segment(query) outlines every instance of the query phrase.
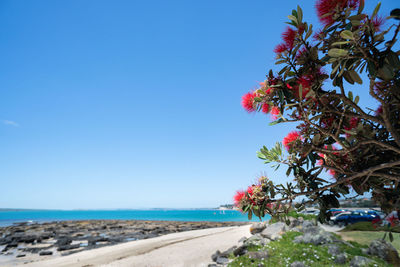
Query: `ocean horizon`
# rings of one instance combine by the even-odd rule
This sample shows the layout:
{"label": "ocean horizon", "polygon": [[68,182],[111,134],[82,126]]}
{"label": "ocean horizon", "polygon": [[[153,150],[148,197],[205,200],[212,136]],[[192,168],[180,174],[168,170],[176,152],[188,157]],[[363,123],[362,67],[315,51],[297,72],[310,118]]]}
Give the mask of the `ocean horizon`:
{"label": "ocean horizon", "polygon": [[[153,209],[97,209],[99,210],[89,209],[59,210],[35,209],[0,209],[0,227],[10,226],[16,223],[28,222],[31,223],[41,223],[55,221],[84,220],[140,220],[163,221],[207,221],[216,222],[239,221],[249,221],[255,222],[261,220],[255,216],[250,221],[246,215],[236,210],[202,209],[180,209],[158,208]],[[268,220],[271,217],[267,216],[262,221]]]}

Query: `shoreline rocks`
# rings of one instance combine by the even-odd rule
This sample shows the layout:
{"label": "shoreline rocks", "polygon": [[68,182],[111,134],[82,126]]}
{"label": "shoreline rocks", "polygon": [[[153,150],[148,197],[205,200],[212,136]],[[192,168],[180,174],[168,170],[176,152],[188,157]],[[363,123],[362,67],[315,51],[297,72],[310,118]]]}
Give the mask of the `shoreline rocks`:
{"label": "shoreline rocks", "polygon": [[150,238],[172,233],[210,228],[218,227],[237,226],[249,224],[246,222],[193,222],[171,221],[151,221],[129,220],[87,220],[83,221],[68,221],[39,223],[31,224],[25,223],[4,227],[0,227],[0,257],[3,255],[13,255],[15,261],[29,262],[34,255],[52,257],[61,256],[86,250],[131,241]]}

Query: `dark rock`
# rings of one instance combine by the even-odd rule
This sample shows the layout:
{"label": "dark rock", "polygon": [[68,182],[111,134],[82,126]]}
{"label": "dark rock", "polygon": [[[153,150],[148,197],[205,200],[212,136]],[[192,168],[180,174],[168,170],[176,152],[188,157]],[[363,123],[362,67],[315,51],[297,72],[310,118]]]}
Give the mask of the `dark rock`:
{"label": "dark rock", "polygon": [[233,255],[237,257],[238,256],[244,255],[247,251],[247,246],[243,245],[242,245],[238,247],[233,251]]}
{"label": "dark rock", "polygon": [[216,260],[216,263],[219,264],[227,264],[229,261],[230,260],[226,257],[220,256],[218,256]]}
{"label": "dark rock", "polygon": [[20,258],[21,257],[25,257],[27,255],[25,254],[19,254],[15,257]]}
{"label": "dark rock", "polygon": [[214,254],[211,255],[211,258],[215,263],[218,257],[221,253],[218,249]]}
{"label": "dark rock", "polygon": [[18,247],[18,243],[14,241],[6,245],[4,249],[3,248],[2,252],[6,252],[7,251],[11,248],[15,248]]}
{"label": "dark rock", "polygon": [[368,265],[373,262],[368,258],[361,256],[355,256],[350,263],[349,267],[359,267],[368,266]]}
{"label": "dark rock", "polygon": [[253,234],[259,233],[263,231],[266,227],[266,224],[264,223],[253,223],[250,228],[250,233]]}
{"label": "dark rock", "polygon": [[389,243],[384,240],[380,239],[376,239],[378,240],[373,240],[370,244],[366,252],[370,255],[378,256],[378,257],[395,266],[400,266],[400,261],[398,253],[396,249]]}
{"label": "dark rock", "polygon": [[247,255],[250,257],[248,258],[257,259],[264,259],[268,258],[269,254],[267,250],[260,250],[258,251],[252,251],[247,253]]}
{"label": "dark rock", "polygon": [[299,261],[297,261],[293,262],[290,266],[291,267],[305,267],[304,263]]}
{"label": "dark rock", "polygon": [[27,243],[34,243],[34,242],[37,238],[37,236],[33,235],[27,235],[20,237],[18,241],[20,242]]}
{"label": "dark rock", "polygon": [[247,239],[247,237],[242,237],[241,240],[240,238],[238,242],[241,243],[245,242]]}
{"label": "dark rock", "polygon": [[271,240],[276,240],[280,238],[281,238],[282,233],[283,233],[286,231],[287,227],[285,223],[281,222],[278,222],[267,226],[261,233],[261,237],[262,236]]}
{"label": "dark rock", "polygon": [[294,241],[292,242],[299,243],[310,243],[316,245],[326,244],[331,243],[335,240],[331,233],[326,232],[321,229],[322,231],[319,232],[319,234],[305,233],[304,235],[295,237]]}
{"label": "dark rock", "polygon": [[40,254],[38,255],[43,256],[51,255],[54,253],[51,251],[42,251],[38,253]]}
{"label": "dark rock", "polygon": [[337,255],[334,261],[334,263],[339,264],[345,264],[347,261],[347,255],[344,253],[340,253],[342,254]]}
{"label": "dark rock", "polygon": [[57,249],[57,251],[63,251],[68,250],[75,249],[80,247],[80,244],[75,244],[71,245],[67,245],[59,246]]}
{"label": "dark rock", "polygon": [[213,264],[209,264],[208,267],[217,267],[219,265]]}
{"label": "dark rock", "polygon": [[68,237],[59,237],[56,243],[54,244],[58,246],[63,246],[68,245],[72,243],[72,239]]}

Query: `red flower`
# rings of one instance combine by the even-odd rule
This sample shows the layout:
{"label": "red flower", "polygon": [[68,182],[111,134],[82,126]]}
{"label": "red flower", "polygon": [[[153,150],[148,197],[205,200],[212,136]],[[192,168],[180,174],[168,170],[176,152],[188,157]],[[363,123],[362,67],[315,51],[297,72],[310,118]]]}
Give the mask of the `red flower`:
{"label": "red flower", "polygon": [[360,1],[364,1],[362,0],[319,0],[316,5],[317,13],[318,16],[322,24],[327,25],[334,23],[333,15],[338,11],[342,11],[345,7],[355,8],[359,6]]}
{"label": "red flower", "polygon": [[270,109],[269,104],[265,103],[262,105],[262,112],[267,114],[268,112],[269,114]]}
{"label": "red flower", "polygon": [[278,116],[280,113],[280,111],[278,107],[277,106],[273,106],[270,111],[271,114],[273,119],[274,119],[274,120],[278,118]]}
{"label": "red flower", "polygon": [[292,132],[290,132],[283,140],[283,144],[288,151],[289,151],[290,147],[291,147],[292,143],[298,140],[300,140],[300,136],[298,132],[294,131]]}
{"label": "red flower", "polygon": [[351,130],[355,128],[356,127],[357,127],[359,120],[359,118],[355,117],[354,117],[350,119],[349,124],[349,125],[343,128],[346,130]]}
{"label": "red flower", "polygon": [[379,16],[375,16],[373,20],[372,19],[372,23],[374,27],[376,32],[377,32],[381,31],[381,27],[384,23],[385,22],[383,17]]}
{"label": "red flower", "polygon": [[292,49],[294,45],[294,41],[297,34],[297,31],[289,27],[287,27],[285,31],[284,33],[283,31],[282,37],[284,41],[284,45],[290,50]]}
{"label": "red flower", "polygon": [[383,110],[382,105],[380,105],[375,112],[376,117],[377,116],[383,113]]}
{"label": "red flower", "polygon": [[246,111],[250,113],[255,111],[254,104],[255,93],[253,92],[249,92],[243,96],[242,95],[242,99],[241,104]]}
{"label": "red flower", "polygon": [[249,186],[247,190],[247,192],[251,197],[253,194],[253,187],[251,186]]}
{"label": "red flower", "polygon": [[278,54],[280,54],[288,50],[287,46],[284,44],[279,44],[274,48],[274,52]]}
{"label": "red flower", "polygon": [[237,191],[233,199],[234,199],[234,204],[236,207],[240,207],[240,204],[242,200],[245,196],[245,192],[243,191]]}

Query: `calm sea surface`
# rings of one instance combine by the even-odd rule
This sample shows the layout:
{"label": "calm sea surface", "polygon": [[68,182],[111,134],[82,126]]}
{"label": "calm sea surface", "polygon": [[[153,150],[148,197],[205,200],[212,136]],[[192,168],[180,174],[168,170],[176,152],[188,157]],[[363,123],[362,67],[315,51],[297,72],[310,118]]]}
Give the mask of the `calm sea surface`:
{"label": "calm sea surface", "polygon": [[[53,221],[72,220],[108,219],[129,220],[160,220],[183,221],[248,221],[247,215],[241,214],[240,212],[233,210],[211,210],[202,209],[184,210],[162,209],[154,209],[152,210],[29,210],[7,211],[0,211],[0,226],[7,226],[17,222],[24,222],[28,221],[39,222]],[[253,218],[252,221],[259,221],[259,218]],[[269,217],[265,217],[263,220],[269,219]]]}

